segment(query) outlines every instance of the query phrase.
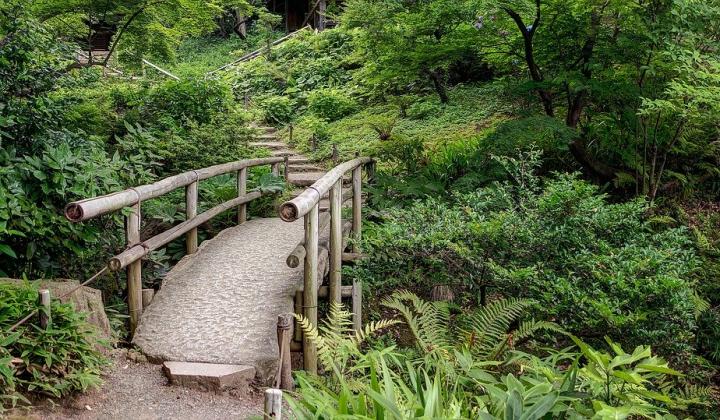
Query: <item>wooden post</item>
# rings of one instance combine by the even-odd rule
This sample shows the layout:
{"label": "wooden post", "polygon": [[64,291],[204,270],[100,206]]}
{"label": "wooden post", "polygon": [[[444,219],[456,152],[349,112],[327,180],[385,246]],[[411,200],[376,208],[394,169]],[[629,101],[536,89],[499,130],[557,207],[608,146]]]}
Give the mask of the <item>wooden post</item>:
{"label": "wooden post", "polygon": [[290,124],[289,127],[289,143],[292,143],[293,139],[293,136],[294,128],[293,124]]}
{"label": "wooden post", "polygon": [[282,398],[282,391],[278,389],[268,389],[265,391],[264,410],[264,420],[281,420]]}
{"label": "wooden post", "polygon": [[311,149],[313,152],[316,151],[317,147],[317,138],[315,134],[313,132],[311,139]]}
{"label": "wooden post", "polygon": [[276,379],[276,387],[285,390],[294,390],[294,384],[292,377],[291,358],[291,352],[290,343],[292,338],[293,320],[292,314],[278,315],[277,334],[279,353],[279,363],[278,376]]}
{"label": "wooden post", "polygon": [[249,109],[250,100],[248,92],[245,92],[244,97],[244,107],[246,110]]}
{"label": "wooden post", "polygon": [[359,244],[362,234],[362,199],[361,195],[362,175],[362,169],[360,165],[352,171],[352,189],[353,193],[352,200],[352,253],[360,253],[360,248]]}
{"label": "wooden post", "polygon": [[271,165],[271,173],[275,176],[279,176],[279,172],[280,174],[279,168],[280,164],[279,163],[275,163]]}
{"label": "wooden post", "polygon": [[[294,305],[295,313],[299,315],[304,314],[303,309],[303,291],[296,291],[294,301]],[[302,339],[303,332],[299,322],[296,318],[293,333],[294,337],[294,341],[300,342]]]}
{"label": "wooden post", "polygon": [[325,15],[326,11],[326,0],[319,0],[318,12],[317,21],[317,29],[320,31],[324,30],[326,25],[326,19]]}
{"label": "wooden post", "polygon": [[369,184],[373,184],[375,179],[376,168],[376,164],[374,160],[367,164],[367,168],[368,182]]}
{"label": "wooden post", "polygon": [[155,291],[154,289],[142,289],[142,303],[143,309],[145,309],[149,306],[152,301],[154,297]]}
{"label": "wooden post", "polygon": [[287,183],[289,179],[289,156],[285,156],[284,159],[284,178]]}
{"label": "wooden post", "polygon": [[[141,269],[142,261],[138,260],[128,265],[127,270],[127,290],[131,337],[133,335],[138,324],[142,311],[142,273]],[[140,243],[141,206],[139,202],[131,207],[131,212],[126,218],[126,242],[128,248]]]}
{"label": "wooden post", "polygon": [[330,260],[329,283],[330,302],[340,304],[341,301],[342,253],[342,177],[332,186],[329,197],[331,218],[330,225],[330,243],[329,256]]}
{"label": "wooden post", "polygon": [[[237,180],[237,186],[238,196],[242,196],[246,194],[247,186],[247,168],[243,168],[238,171]],[[245,203],[238,206],[238,216],[237,223],[242,224],[246,222],[247,218],[247,204]]]}
{"label": "wooden post", "polygon": [[336,166],[338,165],[339,161],[339,154],[337,146],[337,144],[333,144],[332,149],[332,157],[333,165]]}
{"label": "wooden post", "polygon": [[[197,214],[198,188],[198,182],[196,181],[186,186],[186,220],[189,220],[198,215]],[[192,254],[197,251],[198,243],[198,229],[194,228],[186,234],[186,254]]]}
{"label": "wooden post", "polygon": [[[306,253],[304,265],[304,282],[303,299],[305,316],[312,325],[318,327],[317,305],[318,301],[318,245],[319,237],[318,233],[319,213],[319,207],[316,202],[309,212],[304,216],[305,232],[305,241]],[[317,374],[317,349],[316,344],[309,340],[307,335],[304,333],[304,345],[303,347],[304,367],[307,372],[313,374]]]}
{"label": "wooden post", "polygon": [[362,327],[362,282],[357,279],[353,280],[352,293],[352,311],[353,315],[352,319],[353,323],[353,327],[356,331],[360,331]]}
{"label": "wooden post", "polygon": [[38,295],[39,301],[42,307],[39,312],[39,324],[42,329],[48,329],[51,324],[51,297],[49,289],[40,289]]}

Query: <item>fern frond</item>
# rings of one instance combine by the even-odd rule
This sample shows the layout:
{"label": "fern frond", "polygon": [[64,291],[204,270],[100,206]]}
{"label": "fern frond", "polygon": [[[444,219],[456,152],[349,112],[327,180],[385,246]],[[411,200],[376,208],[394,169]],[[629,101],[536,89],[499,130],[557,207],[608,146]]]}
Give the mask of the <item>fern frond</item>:
{"label": "fern frond", "polygon": [[507,335],[510,325],[521,316],[524,310],[532,305],[533,301],[525,299],[512,298],[510,299],[501,299],[493,302],[468,315],[462,324],[461,329],[466,344],[473,354],[486,358],[493,354],[497,354],[507,341]]}

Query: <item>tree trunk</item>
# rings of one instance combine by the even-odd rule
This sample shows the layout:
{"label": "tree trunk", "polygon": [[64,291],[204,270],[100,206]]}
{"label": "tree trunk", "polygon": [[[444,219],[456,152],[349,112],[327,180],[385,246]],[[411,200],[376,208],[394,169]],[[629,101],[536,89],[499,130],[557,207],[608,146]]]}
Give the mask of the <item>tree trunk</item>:
{"label": "tree trunk", "polygon": [[437,70],[433,71],[429,71],[427,72],[433,83],[434,88],[440,99],[441,103],[445,104],[449,102],[449,98],[441,75],[441,70]]}

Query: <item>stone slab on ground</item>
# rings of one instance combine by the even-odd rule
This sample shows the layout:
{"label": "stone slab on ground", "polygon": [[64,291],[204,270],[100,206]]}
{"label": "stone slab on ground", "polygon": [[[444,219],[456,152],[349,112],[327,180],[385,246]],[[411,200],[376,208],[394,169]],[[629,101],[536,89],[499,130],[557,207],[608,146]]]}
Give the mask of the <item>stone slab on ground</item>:
{"label": "stone slab on ground", "polygon": [[250,219],[242,225],[224,230],[214,238],[203,242],[196,253],[185,257],[169,272],[152,303],[142,315],[133,342],[154,362],[177,361],[255,366],[259,382],[266,383],[276,374],[278,353],[277,340],[277,318],[279,314],[293,313],[294,292],[302,285],[302,268],[287,268],[286,259],[303,237],[303,220],[288,223],[276,218]]}
{"label": "stone slab on ground", "polygon": [[166,361],[163,365],[163,371],[168,378],[171,384],[204,390],[220,392],[232,389],[236,390],[247,391],[256,374],[255,368],[251,366],[184,362]]}

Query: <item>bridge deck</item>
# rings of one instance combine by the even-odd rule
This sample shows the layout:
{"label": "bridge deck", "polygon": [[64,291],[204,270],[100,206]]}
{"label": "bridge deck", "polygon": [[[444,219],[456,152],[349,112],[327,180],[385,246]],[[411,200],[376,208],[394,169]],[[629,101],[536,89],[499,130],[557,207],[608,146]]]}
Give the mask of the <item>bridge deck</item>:
{"label": "bridge deck", "polygon": [[302,285],[302,266],[295,269],[288,268],[284,259],[303,238],[303,222],[287,223],[275,218],[251,220],[242,225],[225,230],[214,238],[204,242],[196,253],[182,259],[167,276],[160,291],[142,317],[133,341],[151,358],[163,360],[251,365],[256,367],[259,377],[265,379],[273,376],[278,357],[276,331],[278,314],[292,312],[294,291]]}

